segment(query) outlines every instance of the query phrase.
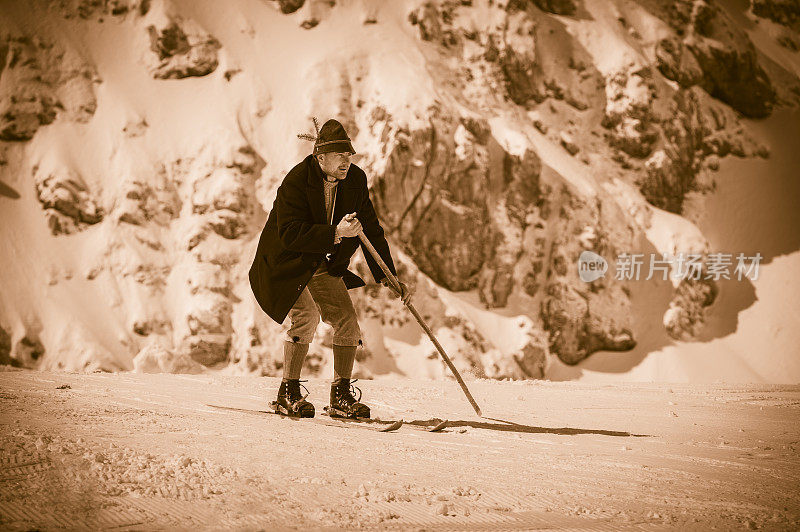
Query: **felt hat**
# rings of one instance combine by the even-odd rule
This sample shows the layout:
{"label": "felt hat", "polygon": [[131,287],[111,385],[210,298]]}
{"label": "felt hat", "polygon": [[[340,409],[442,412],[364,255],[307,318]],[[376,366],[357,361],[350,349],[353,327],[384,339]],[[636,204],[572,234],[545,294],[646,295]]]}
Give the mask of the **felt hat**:
{"label": "felt hat", "polygon": [[299,138],[314,141],[313,154],[317,155],[321,153],[338,152],[348,152],[355,154],[351,141],[341,123],[334,119],[330,119],[323,124],[321,128],[318,125],[317,119],[313,118],[314,124],[317,134],[316,136],[305,134],[298,135]]}

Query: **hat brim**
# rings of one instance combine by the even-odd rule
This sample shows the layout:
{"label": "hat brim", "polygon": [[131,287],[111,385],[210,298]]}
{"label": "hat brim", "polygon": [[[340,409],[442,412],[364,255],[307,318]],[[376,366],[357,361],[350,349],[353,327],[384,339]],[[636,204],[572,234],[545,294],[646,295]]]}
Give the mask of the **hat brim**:
{"label": "hat brim", "polygon": [[320,146],[315,146],[314,149],[313,154],[316,155],[324,153],[340,152],[338,153],[348,152],[352,154],[356,153],[350,141],[346,140],[343,140],[338,142],[334,142]]}

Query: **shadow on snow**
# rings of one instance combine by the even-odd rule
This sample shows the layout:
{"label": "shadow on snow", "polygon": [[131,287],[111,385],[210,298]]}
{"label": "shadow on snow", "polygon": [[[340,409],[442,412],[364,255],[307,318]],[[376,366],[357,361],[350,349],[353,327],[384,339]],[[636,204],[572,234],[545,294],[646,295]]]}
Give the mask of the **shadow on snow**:
{"label": "shadow on snow", "polygon": [[[516,423],[500,419],[484,417],[484,419],[500,422],[501,423],[492,423],[480,421],[466,421],[462,420],[454,421],[448,421],[447,428],[469,427],[477,429],[494,430],[504,432],[512,432],[532,434],[551,434],[570,435],[591,434],[620,437],[648,437],[651,435],[641,434],[635,434],[625,431],[617,431],[597,429],[588,429],[565,427],[554,428],[533,426]],[[427,427],[432,427],[442,421],[439,419],[432,419],[428,420],[418,420],[406,422],[406,424]]]}

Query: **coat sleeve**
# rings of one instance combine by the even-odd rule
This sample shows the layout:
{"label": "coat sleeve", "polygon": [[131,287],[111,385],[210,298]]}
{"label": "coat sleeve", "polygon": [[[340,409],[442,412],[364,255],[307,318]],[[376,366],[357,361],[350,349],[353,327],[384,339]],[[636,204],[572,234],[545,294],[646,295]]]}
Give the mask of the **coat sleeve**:
{"label": "coat sleeve", "polygon": [[[357,214],[357,218],[361,223],[364,233],[377,251],[392,273],[397,276],[396,271],[391,255],[388,243],[385,237],[384,231],[379,221],[373,205],[369,196],[369,192],[365,184],[362,193],[362,200]],[[380,282],[385,276],[382,269],[362,243],[361,247],[369,268],[376,282]]]}
{"label": "coat sleeve", "polygon": [[278,235],[283,246],[291,251],[318,253],[329,253],[334,251],[334,241],[335,227],[331,225],[314,223],[311,217],[306,191],[301,187],[285,182],[278,189],[276,197],[278,229]]}

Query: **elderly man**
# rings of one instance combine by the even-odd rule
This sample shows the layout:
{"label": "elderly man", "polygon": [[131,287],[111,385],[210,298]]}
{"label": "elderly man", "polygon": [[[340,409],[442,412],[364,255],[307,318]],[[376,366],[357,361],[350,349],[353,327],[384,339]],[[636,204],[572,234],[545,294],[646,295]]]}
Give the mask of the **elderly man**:
{"label": "elderly man", "polygon": [[[369,408],[354,397],[350,382],[357,346],[361,345],[361,333],[354,308],[347,290],[366,285],[361,278],[347,269],[351,257],[359,246],[359,234],[362,230],[392,272],[396,273],[387,242],[369,196],[365,171],[349,161],[355,152],[343,126],[337,120],[328,120],[317,132],[316,137],[300,136],[315,140],[313,152],[291,170],[283,180],[260,238],[249,276],[254,295],[262,309],[275,321],[283,324],[285,332],[283,378],[273,407],[280,413],[295,417],[314,417],[315,408],[300,391],[300,375],[304,359],[321,318],[333,328],[334,379],[331,386],[329,414],[349,417],[370,417]],[[394,290],[378,264],[365,249],[364,254],[373,277],[407,303],[412,293],[401,283],[401,293]],[[289,324],[284,323],[288,314]]]}

